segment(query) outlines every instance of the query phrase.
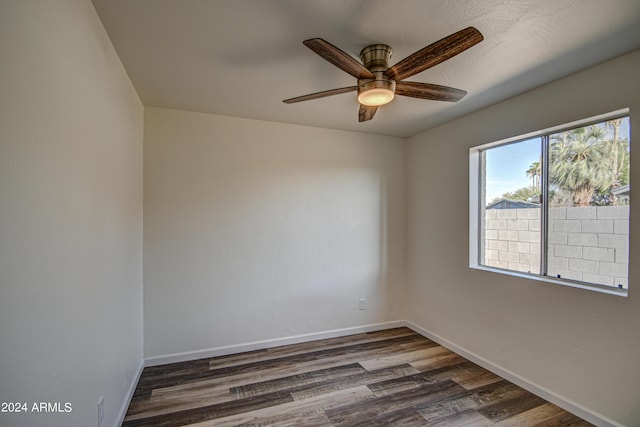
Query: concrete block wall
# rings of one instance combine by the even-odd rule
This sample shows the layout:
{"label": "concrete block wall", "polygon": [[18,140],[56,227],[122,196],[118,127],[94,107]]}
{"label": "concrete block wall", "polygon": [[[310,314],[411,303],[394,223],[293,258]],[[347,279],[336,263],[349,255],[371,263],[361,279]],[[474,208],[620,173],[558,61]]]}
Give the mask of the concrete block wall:
{"label": "concrete block wall", "polygon": [[[611,206],[601,207],[591,206],[585,207],[549,208],[548,267],[547,275],[606,285],[628,287],[629,206]],[[538,274],[540,263],[540,209],[530,208],[528,209],[495,209],[485,211],[484,250],[484,265]]]}
{"label": "concrete block wall", "polygon": [[493,209],[485,211],[485,264],[489,266],[539,274],[540,258],[540,209],[531,208],[529,209]]}
{"label": "concrete block wall", "polygon": [[552,208],[549,212],[549,256],[548,275],[613,286],[628,287],[629,217],[629,206],[591,206],[587,207]]}

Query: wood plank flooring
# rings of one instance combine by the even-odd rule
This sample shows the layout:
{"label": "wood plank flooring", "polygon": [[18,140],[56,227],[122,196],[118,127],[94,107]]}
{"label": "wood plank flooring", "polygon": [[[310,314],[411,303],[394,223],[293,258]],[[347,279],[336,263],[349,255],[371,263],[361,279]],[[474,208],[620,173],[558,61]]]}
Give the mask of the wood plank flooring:
{"label": "wood plank flooring", "polygon": [[586,426],[590,424],[474,364],[406,327],[286,346],[220,357],[145,368],[136,389],[122,427],[181,426],[457,426]]}

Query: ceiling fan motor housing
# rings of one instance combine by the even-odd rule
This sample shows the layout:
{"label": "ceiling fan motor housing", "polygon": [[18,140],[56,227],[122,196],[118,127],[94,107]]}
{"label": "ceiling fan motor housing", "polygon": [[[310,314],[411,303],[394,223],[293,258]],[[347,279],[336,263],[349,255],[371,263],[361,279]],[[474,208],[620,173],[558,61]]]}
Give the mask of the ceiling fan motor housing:
{"label": "ceiling fan motor housing", "polygon": [[[361,94],[368,93],[370,98],[376,92],[385,95],[389,99],[384,103],[392,101],[396,86],[395,81],[390,79],[383,74],[389,67],[388,63],[393,51],[390,46],[382,44],[375,44],[364,48],[360,54],[361,59],[364,66],[373,73],[376,79],[358,79],[358,98],[363,105],[368,105],[365,97],[360,96]],[[375,104],[369,105],[380,105],[379,101]]]}
{"label": "ceiling fan motor housing", "polygon": [[383,44],[375,44],[366,47],[361,51],[360,55],[363,65],[372,72],[380,71],[383,72],[389,68],[388,64],[392,54],[392,50],[390,46]]}

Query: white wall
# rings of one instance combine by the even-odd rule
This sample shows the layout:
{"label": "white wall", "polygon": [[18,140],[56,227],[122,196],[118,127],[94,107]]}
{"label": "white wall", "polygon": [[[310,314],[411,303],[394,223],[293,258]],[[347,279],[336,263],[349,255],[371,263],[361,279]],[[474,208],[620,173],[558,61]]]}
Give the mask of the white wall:
{"label": "white wall", "polygon": [[[631,211],[630,292],[627,298],[468,269],[468,160],[470,147],[630,106],[632,130],[640,128],[640,50],[475,113],[410,139],[408,145],[407,207],[408,279],[406,299],[409,320],[457,345],[558,395],[603,416],[625,425],[638,425],[640,421],[640,368],[640,294],[638,278],[640,274],[640,212],[632,201]],[[632,200],[640,201],[640,157],[632,148]]]}
{"label": "white wall", "polygon": [[97,426],[97,399],[104,394],[105,416],[103,426],[113,426],[142,361],[142,152],[143,108],[118,59],[90,1],[56,1],[24,0],[0,2],[0,238],[0,402],[27,402],[31,411],[33,402],[71,403],[71,413],[0,414],[0,426]]}
{"label": "white wall", "polygon": [[[398,319],[401,314],[399,303],[404,269],[404,144],[402,139],[164,109],[145,108],[144,185],[145,356],[151,357],[357,326]],[[366,298],[367,310],[358,310],[358,298]]]}

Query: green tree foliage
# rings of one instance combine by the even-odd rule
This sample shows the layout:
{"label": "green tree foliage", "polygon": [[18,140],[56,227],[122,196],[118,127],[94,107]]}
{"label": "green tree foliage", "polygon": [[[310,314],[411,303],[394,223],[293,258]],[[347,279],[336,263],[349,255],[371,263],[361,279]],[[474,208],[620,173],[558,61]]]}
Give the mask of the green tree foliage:
{"label": "green tree foliage", "polygon": [[513,192],[508,192],[503,195],[504,198],[512,200],[524,200],[526,201],[533,198],[535,200],[540,194],[539,190],[533,186],[531,187],[523,187]]}
{"label": "green tree foliage", "polygon": [[491,201],[490,204],[496,203],[498,201],[502,199],[515,200],[519,200],[528,201],[533,198],[533,200],[537,200],[540,195],[540,190],[532,186],[528,187],[523,187],[512,192],[508,192],[504,193],[501,197],[498,197]]}
{"label": "green tree foliage", "polygon": [[563,198],[569,198],[574,206],[587,206],[593,203],[615,204],[615,198],[610,191],[628,182],[629,176],[629,157],[628,140],[619,138],[620,118],[607,122],[603,125],[593,125],[562,132],[551,136],[550,153],[549,183],[556,196],[557,201]]}

